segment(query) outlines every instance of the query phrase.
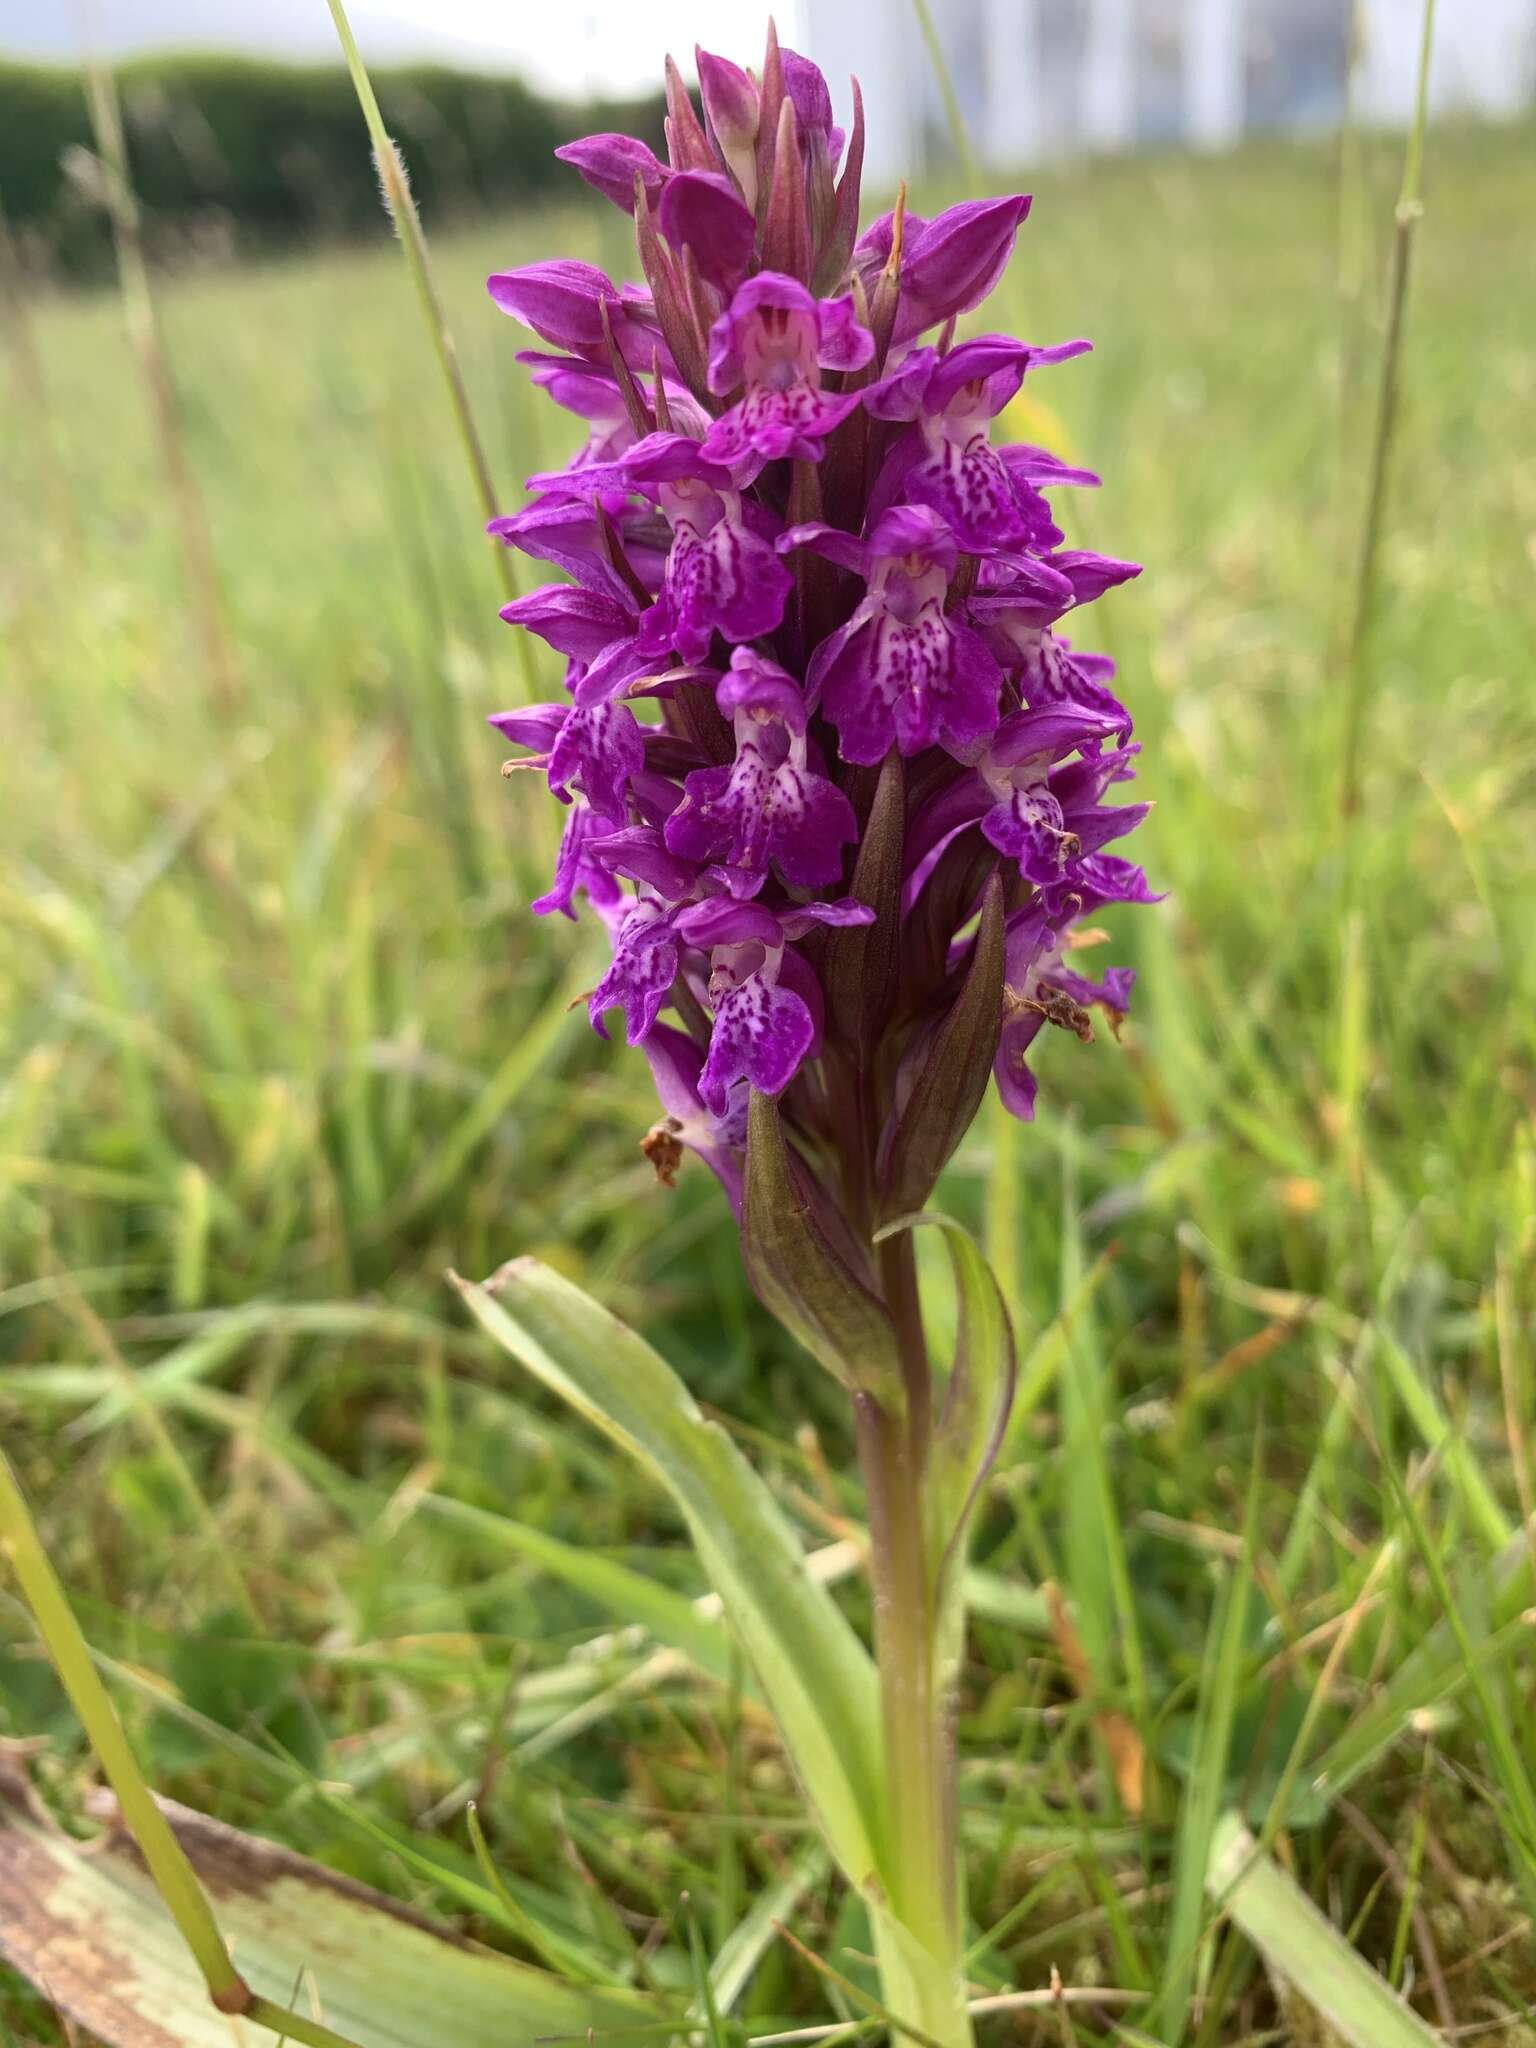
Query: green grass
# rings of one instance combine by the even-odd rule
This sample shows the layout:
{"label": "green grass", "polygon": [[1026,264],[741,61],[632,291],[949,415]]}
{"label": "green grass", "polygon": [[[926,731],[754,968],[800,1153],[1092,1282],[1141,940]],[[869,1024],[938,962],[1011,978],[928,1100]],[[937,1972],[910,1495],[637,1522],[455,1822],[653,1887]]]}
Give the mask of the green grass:
{"label": "green grass", "polygon": [[[513,1377],[466,1325],[441,1276],[537,1251],[638,1323],[757,1457],[813,1539],[856,1505],[841,1403],[747,1299],[727,1218],[702,1172],[657,1190],[635,1144],[651,1119],[642,1062],[592,1038],[566,1005],[596,977],[591,934],[524,917],[557,822],[528,782],[503,782],[482,713],[559,684],[554,665],[507,634],[435,364],[383,228],[378,249],[165,281],[161,304],[245,683],[233,709],[205,691],[151,435],[112,297],[34,308],[48,399],[0,414],[0,604],[5,646],[5,1085],[0,1094],[0,1428],[158,1784],[578,1975],[697,1988],[697,1958],[763,1957],[724,2025],[811,2024],[845,1995],[772,1935],[772,1915],[858,1985],[864,1930],[809,1856],[794,1792],[753,1708],[676,1657],[625,1685],[671,1628],[700,1582],[676,1521],[647,1484]],[[1092,623],[1122,663],[1157,810],[1139,844],[1170,903],[1111,920],[1142,978],[1124,1042],[1047,1047],[1035,1128],[982,1118],[943,1199],[987,1230],[1016,1295],[1031,1392],[980,1519],[979,1562],[993,1578],[968,1646],[963,1727],[975,1976],[992,1987],[1106,1984],[1155,2002],[991,2020],[996,2040],[1110,2042],[1114,2017],[1204,2047],[1323,2038],[1237,1934],[1212,1933],[1192,1878],[1220,1804],[1240,1803],[1323,1910],[1422,2007],[1502,2046],[1536,2039],[1532,1590],[1510,1439],[1530,1430],[1536,1265],[1536,876],[1528,823],[1536,769],[1536,282],[1527,259],[1536,152],[1518,132],[1432,135],[1381,569],[1364,808],[1352,853],[1339,821],[1342,678],[1397,149],[1373,144],[1342,223],[1331,152],[1270,147],[1214,164],[1148,159],[1045,180],[997,320],[1044,342],[1089,332],[1099,353],[1035,386],[1106,490],[1070,507],[1079,537],[1149,565]],[[438,240],[435,263],[501,493],[560,452],[566,423],[534,406],[478,281],[487,268],[555,253],[621,254],[576,211]],[[0,1593],[0,1735],[45,1735],[44,1788],[69,1810],[88,1762],[8,1589]],[[1080,1699],[1033,1590],[1054,1579],[1072,1600],[1096,1689]],[[1123,1812],[1109,1758],[1128,1734],[1145,1759],[1145,1812]],[[0,2038],[53,2039],[43,2008],[0,1990]],[[463,1808],[473,1795],[505,1894],[486,1882]],[[581,1648],[631,1618],[662,1634]]]}

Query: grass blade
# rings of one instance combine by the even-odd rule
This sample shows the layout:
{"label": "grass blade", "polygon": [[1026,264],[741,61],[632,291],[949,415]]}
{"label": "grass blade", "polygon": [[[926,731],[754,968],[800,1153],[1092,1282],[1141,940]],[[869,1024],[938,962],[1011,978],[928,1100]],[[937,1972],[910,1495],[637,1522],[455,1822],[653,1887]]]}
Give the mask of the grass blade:
{"label": "grass blade", "polygon": [[1350,2048],[1436,2048],[1437,2038],[1388,1984],[1366,1963],[1274,1860],[1262,1851],[1237,1815],[1227,1812],[1217,1823],[1212,1842],[1207,1883],[1212,1898],[1262,1954],[1269,1969],[1292,1986]]}

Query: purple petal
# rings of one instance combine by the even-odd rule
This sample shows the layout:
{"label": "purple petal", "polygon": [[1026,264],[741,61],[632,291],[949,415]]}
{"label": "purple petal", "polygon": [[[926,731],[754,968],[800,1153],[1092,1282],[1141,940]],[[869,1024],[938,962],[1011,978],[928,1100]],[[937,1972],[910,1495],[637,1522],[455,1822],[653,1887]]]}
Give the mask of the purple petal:
{"label": "purple petal", "polygon": [[588,1011],[594,1030],[606,1037],[602,1017],[609,1008],[622,1007],[626,1015],[626,1040],[632,1046],[641,1042],[654,1026],[677,973],[678,951],[673,932],[673,916],[652,898],[638,898],[619,926],[613,963],[589,998]]}
{"label": "purple petal", "polygon": [[679,655],[686,661],[703,661],[717,629],[728,641],[741,642],[772,632],[779,625],[794,580],[771,546],[721,507],[711,524],[696,524],[686,516],[678,516],[665,577],[666,630]]}
{"label": "purple petal", "polygon": [[655,207],[659,194],[671,174],[644,142],[624,134],[600,133],[556,148],[555,157],[572,165],[589,185],[631,216],[635,211],[635,177],[641,178],[648,206]]}
{"label": "purple petal", "polygon": [[759,904],[722,896],[709,899],[687,907],[678,916],[679,933],[689,945],[705,950],[722,945],[757,944],[769,950],[777,950],[784,941],[779,918]]}
{"label": "purple petal", "polygon": [[725,1113],[732,1084],[744,1078],[762,1094],[777,1095],[788,1085],[815,1040],[815,1023],[807,1004],[797,993],[754,974],[718,997],[709,1053],[700,1078],[700,1092],[707,1106],[719,1114]]}
{"label": "purple petal", "polygon": [[560,703],[550,703],[517,708],[488,716],[487,722],[498,730],[511,742],[540,753],[549,752],[569,714],[569,705]]}
{"label": "purple petal", "polygon": [[531,903],[531,910],[540,917],[557,912],[573,919],[572,899],[577,888],[582,888],[599,912],[612,911],[623,897],[619,884],[591,856],[592,843],[609,827],[585,803],[572,805],[563,833],[552,888]]}
{"label": "purple petal", "polygon": [[1141,564],[1106,557],[1086,550],[1060,550],[1051,557],[1050,566],[1068,578],[1076,604],[1090,603],[1106,591],[1142,574]]}
{"label": "purple petal", "polygon": [[729,293],[743,277],[752,258],[756,233],[755,219],[728,178],[719,173],[689,171],[673,174],[663,192],[657,216],[662,235],[679,254],[685,246],[691,248],[702,279]]}
{"label": "purple petal", "polygon": [[912,350],[897,367],[864,389],[862,396],[866,409],[876,418],[896,422],[909,422],[918,418],[923,411],[930,382],[939,359],[935,350],[929,347],[920,347]]}
{"label": "purple petal", "polygon": [[841,371],[860,369],[871,360],[874,352],[874,337],[859,323],[851,296],[818,301],[820,317],[819,362],[823,368]]}
{"label": "purple petal", "polygon": [[1069,485],[1091,488],[1099,487],[1101,479],[1095,472],[1067,465],[1049,451],[1029,444],[1012,443],[998,450],[1016,481],[1042,487]]}
{"label": "purple petal", "polygon": [[728,59],[695,48],[696,67],[706,123],[733,170],[738,156],[747,149],[755,152],[759,123],[760,102],[756,83],[747,72]]}
{"label": "purple petal", "polygon": [[973,309],[991,292],[1006,268],[1017,230],[1029,212],[1030,198],[1024,194],[1006,198],[963,202],[912,231],[909,221],[904,246],[894,341],[895,345],[942,321]]}
{"label": "purple petal", "polygon": [[537,634],[558,651],[581,661],[592,661],[617,638],[634,630],[634,615],[613,598],[568,585],[544,586],[501,608],[500,616],[509,624],[521,626]]}
{"label": "purple petal", "polygon": [[1045,1020],[1039,1011],[1026,1011],[1005,1017],[1000,1033],[993,1071],[1000,1098],[1008,1111],[1023,1122],[1033,1121],[1037,1094],[1037,1082],[1027,1063],[1027,1056]]}
{"label": "purple petal", "polygon": [[690,1038],[668,1025],[656,1023],[641,1045],[649,1064],[662,1108],[669,1120],[670,1136],[696,1154],[718,1179],[738,1220],[742,1201],[742,1176],[740,1164],[731,1151],[735,1138],[726,1121],[709,1115],[698,1089],[703,1057]]}
{"label": "purple petal", "polygon": [[650,824],[593,834],[588,849],[592,860],[610,874],[620,874],[654,889],[659,895],[673,902],[688,896],[697,883],[697,869],[667,849],[661,830]]}
{"label": "purple petal", "polygon": [[645,757],[641,728],[626,705],[609,702],[586,709],[571,708],[550,754],[548,773],[550,789],[558,795],[574,781],[596,811],[619,822],[625,818],[629,778],[640,771]]}
{"label": "purple petal", "polygon": [[785,90],[794,105],[799,132],[803,139],[818,133],[828,142],[835,131],[830,93],[823,73],[812,61],[787,47],[781,46],[780,56]]}
{"label": "purple petal", "polygon": [[866,555],[865,544],[855,536],[841,531],[824,522],[811,521],[798,524],[787,529],[779,536],[775,544],[779,553],[788,553],[800,547],[807,547],[846,570],[862,572]]}
{"label": "purple petal", "polygon": [[781,917],[780,921],[786,938],[792,940],[798,939],[814,926],[834,928],[855,928],[869,925],[876,918],[873,909],[851,898],[844,898],[834,901],[798,905]]}

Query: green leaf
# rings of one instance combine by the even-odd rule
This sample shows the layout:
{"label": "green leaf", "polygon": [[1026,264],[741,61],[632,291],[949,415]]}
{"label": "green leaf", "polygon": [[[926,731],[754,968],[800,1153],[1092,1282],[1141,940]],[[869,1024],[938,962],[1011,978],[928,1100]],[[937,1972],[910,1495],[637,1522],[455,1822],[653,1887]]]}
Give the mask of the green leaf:
{"label": "green leaf", "polygon": [[871,1658],[824,1588],[811,1579],[798,1543],[761,1479],[718,1425],[705,1420],[683,1383],[648,1344],[575,1286],[535,1259],[517,1259],[483,1285],[454,1280],[480,1325],[538,1378],[650,1470],[676,1500],[708,1576],[752,1663],[832,1850],[852,1882],[861,1885],[880,1867],[883,1828],[881,1735],[875,1674]]}
{"label": "green leaf", "polygon": [[1271,1857],[1262,1852],[1238,1816],[1227,1812],[1218,1822],[1212,1838],[1206,1885],[1214,1902],[1261,1952],[1270,1970],[1286,1980],[1351,2048],[1435,2048],[1437,2038],[1398,1995],[1350,1946],[1336,1929]]}
{"label": "green leaf", "polygon": [[755,1292],[772,1314],[842,1383],[881,1395],[900,1386],[900,1365],[890,1312],[852,1262],[855,1246],[836,1246],[814,1211],[813,1194],[786,1141],[777,1102],[753,1089],[750,1100],[742,1242],[744,1260]]}
{"label": "green leaf", "polygon": [[1004,975],[1004,918],[1001,886],[995,874],[987,885],[968,967],[955,999],[927,1047],[897,1122],[880,1174],[885,1213],[898,1217],[921,1209],[945,1165],[971,1125],[985,1093],[999,1036]]}
{"label": "green leaf", "polygon": [[[194,1869],[217,1895],[220,1925],[256,1997],[322,2019],[325,2028],[360,2048],[442,2048],[446,2014],[455,2048],[527,2048],[547,2037],[655,2027],[657,2040],[668,2038],[668,2009],[658,1998],[579,1986],[462,1941],[391,1900],[302,1857],[182,1808],[163,1807]],[[62,1834],[34,1807],[24,1781],[5,1766],[0,1769],[0,1956],[44,1988],[51,2003],[108,2048],[226,2048],[246,2034],[211,2003],[196,1965],[124,1831],[117,1827],[88,1849]]]}
{"label": "green leaf", "polygon": [[963,1554],[964,1535],[975,1501],[1004,1441],[1017,1378],[1017,1357],[1010,1317],[994,1273],[974,1238],[958,1221],[940,1213],[927,1212],[886,1225],[878,1237],[926,1225],[942,1231],[956,1290],[957,1322],[955,1354],[936,1419],[928,1500],[931,1519],[929,1534],[934,1571],[942,1578]]}
{"label": "green leaf", "polygon": [[565,1541],[532,1526],[438,1494],[423,1497],[425,1508],[542,1567],[608,1610],[618,1621],[643,1628],[658,1641],[677,1649],[702,1670],[724,1683],[730,1676],[731,1643],[717,1619],[701,1613],[695,1603],[684,1594],[617,1561]]}
{"label": "green leaf", "polygon": [[901,757],[893,748],[883,763],[863,831],[848,894],[877,913],[872,925],[834,928],[828,932],[821,974],[829,1025],[836,1027],[857,1053],[875,1044],[895,994],[900,958],[901,931],[902,855],[905,820],[905,779]]}

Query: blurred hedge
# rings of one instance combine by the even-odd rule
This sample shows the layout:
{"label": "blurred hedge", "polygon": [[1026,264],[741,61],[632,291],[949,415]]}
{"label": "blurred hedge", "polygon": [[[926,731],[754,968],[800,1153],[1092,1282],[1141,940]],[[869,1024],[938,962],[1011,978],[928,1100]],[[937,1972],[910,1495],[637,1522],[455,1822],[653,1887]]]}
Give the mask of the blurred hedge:
{"label": "blurred hedge", "polygon": [[[348,234],[374,223],[380,200],[353,87],[344,71],[207,55],[133,61],[117,68],[133,175],[151,234],[164,254],[201,244],[240,250],[318,234]],[[560,142],[595,129],[623,128],[661,146],[662,101],[573,107],[545,100],[518,80],[422,66],[378,71],[374,78],[387,123],[404,153],[417,197],[429,217],[523,200],[544,190],[577,190],[573,175],[550,154]],[[70,172],[71,151],[92,147],[82,79],[72,70],[0,64],[0,205],[34,260],[76,275],[96,268],[105,253],[105,231],[98,209]]]}

